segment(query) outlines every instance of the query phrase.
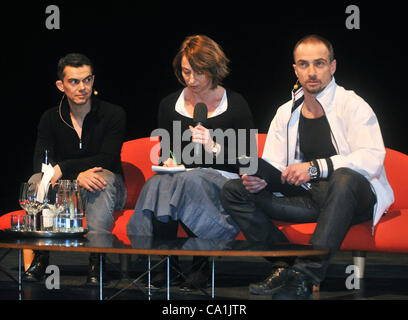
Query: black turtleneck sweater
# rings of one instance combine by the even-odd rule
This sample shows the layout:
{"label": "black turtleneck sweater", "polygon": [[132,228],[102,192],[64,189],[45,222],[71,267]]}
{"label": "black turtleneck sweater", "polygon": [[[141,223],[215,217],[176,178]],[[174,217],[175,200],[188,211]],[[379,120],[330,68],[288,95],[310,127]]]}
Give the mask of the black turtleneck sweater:
{"label": "black turtleneck sweater", "polygon": [[[59,106],[47,110],[41,117],[38,127],[38,131],[34,154],[34,172],[41,172],[41,164],[44,162],[45,150],[48,150],[48,160],[54,167],[57,163],[60,167],[63,175],[62,179],[76,179],[79,173],[94,167],[101,167],[109,170],[115,173],[123,175],[120,156],[125,132],[126,120],[126,116],[125,112],[121,107],[101,100],[93,97],[91,101],[91,110],[86,116],[83,123],[81,140],[73,128],[69,110],[69,107],[66,98],[62,104],[60,117]],[[66,123],[62,122],[62,117]]]}

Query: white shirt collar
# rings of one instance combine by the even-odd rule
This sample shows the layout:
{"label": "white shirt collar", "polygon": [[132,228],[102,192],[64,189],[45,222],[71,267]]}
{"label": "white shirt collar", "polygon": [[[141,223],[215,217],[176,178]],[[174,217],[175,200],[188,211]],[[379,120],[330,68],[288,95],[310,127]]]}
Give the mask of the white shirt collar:
{"label": "white shirt collar", "polygon": [[[176,112],[186,117],[192,118],[188,113],[185,108],[185,90],[184,88],[177,100],[175,107]],[[221,114],[227,110],[228,106],[228,101],[227,97],[226,90],[224,90],[224,93],[222,98],[219,104],[213,113],[208,117],[211,118],[217,116]]]}
{"label": "white shirt collar", "polygon": [[327,109],[330,105],[334,98],[334,93],[335,95],[336,90],[335,90],[337,86],[335,80],[334,76],[333,75],[331,82],[327,85],[325,89],[316,96],[316,98],[323,107],[325,109]]}

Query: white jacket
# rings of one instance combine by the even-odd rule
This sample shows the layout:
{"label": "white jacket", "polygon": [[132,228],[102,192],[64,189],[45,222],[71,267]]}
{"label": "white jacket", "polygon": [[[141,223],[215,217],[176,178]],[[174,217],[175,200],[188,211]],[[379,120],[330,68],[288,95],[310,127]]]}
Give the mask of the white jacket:
{"label": "white jacket", "polygon": [[[373,228],[394,201],[393,191],[387,179],[383,164],[385,155],[385,149],[379,125],[376,116],[370,106],[360,97],[352,91],[346,90],[342,87],[337,85],[334,78],[329,84],[316,98],[322,106],[330,126],[332,142],[338,154],[331,157],[334,170],[343,167],[352,169],[360,173],[370,182],[377,199],[373,215]],[[301,108],[303,103],[295,106],[294,101],[303,101],[298,99],[304,95],[301,88],[293,96],[293,100],[286,103],[280,107],[271,123],[266,140],[262,158],[263,158],[282,171],[290,164],[300,161],[295,158],[296,150],[298,143],[298,127]],[[292,107],[295,108],[292,113]]]}

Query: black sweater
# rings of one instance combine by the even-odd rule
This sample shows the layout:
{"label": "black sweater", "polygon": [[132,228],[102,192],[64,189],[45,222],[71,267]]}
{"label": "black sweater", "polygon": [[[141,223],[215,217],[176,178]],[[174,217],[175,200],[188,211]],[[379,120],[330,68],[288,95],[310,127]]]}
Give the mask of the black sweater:
{"label": "black sweater", "polygon": [[[203,148],[201,152],[202,156],[201,164],[192,163],[191,165],[184,162],[180,153],[187,145],[191,143],[191,140],[181,142],[181,151],[174,147],[173,127],[174,121],[179,121],[181,128],[181,134],[189,129],[189,125],[194,126],[193,118],[186,117],[178,113],[175,109],[176,103],[182,91],[181,89],[171,94],[162,100],[159,107],[158,120],[158,127],[167,130],[170,135],[170,148],[173,152],[178,163],[182,163],[187,167],[211,167],[217,169],[233,172],[237,172],[237,167],[228,165],[228,160],[240,155],[237,150],[235,155],[231,152],[229,148],[234,148],[238,150],[237,144],[238,140],[238,129],[247,129],[245,137],[246,153],[248,156],[251,137],[255,143],[255,135],[250,136],[250,129],[254,128],[253,118],[247,102],[241,95],[229,89],[226,89],[228,104],[227,110],[221,114],[207,119],[204,125],[207,129],[220,129],[224,131],[230,128],[234,130],[237,138],[235,142],[225,138],[223,142],[213,139],[218,143],[223,144],[224,148],[220,154],[224,157],[224,164],[206,163]],[[171,156],[164,153],[162,159],[165,160]],[[162,150],[166,149],[162,145]],[[194,154],[192,149],[191,156]]]}
{"label": "black sweater", "polygon": [[[79,173],[94,167],[102,167],[115,173],[123,175],[123,171],[121,165],[120,155],[125,132],[126,118],[125,112],[121,107],[98,99],[93,97],[91,101],[91,109],[84,119],[82,130],[82,139],[79,138],[75,130],[63,122],[59,114],[59,108],[55,107],[48,110],[42,115],[38,127],[38,132],[34,155],[34,172],[41,172],[41,165],[44,161],[45,150],[48,150],[48,160],[53,166],[57,164],[60,166],[64,179],[75,179]],[[69,105],[65,99],[61,108],[61,113],[64,120],[72,127],[72,122],[69,113]]]}

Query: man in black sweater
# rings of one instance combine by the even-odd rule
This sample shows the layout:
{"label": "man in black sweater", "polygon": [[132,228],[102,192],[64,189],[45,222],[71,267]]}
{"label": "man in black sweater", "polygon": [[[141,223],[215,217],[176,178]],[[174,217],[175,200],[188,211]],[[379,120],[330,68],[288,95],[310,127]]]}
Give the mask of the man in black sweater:
{"label": "man in black sweater", "polygon": [[[50,183],[54,183],[60,179],[77,180],[79,185],[82,189],[81,195],[83,199],[89,237],[95,234],[110,233],[113,220],[114,211],[123,208],[126,200],[126,190],[123,177],[120,155],[125,132],[126,116],[125,111],[120,107],[98,99],[92,96],[94,79],[92,62],[83,54],[69,54],[59,60],[57,87],[64,94],[59,106],[48,110],[42,115],[38,127],[38,132],[34,155],[34,173],[29,182],[38,182],[41,178],[41,166],[44,161],[44,154],[47,149],[49,162],[55,171]],[[44,276],[49,259],[48,252],[37,252],[30,267],[24,275],[24,280],[41,280]],[[97,285],[99,281],[98,256],[91,253],[87,283]]]}

